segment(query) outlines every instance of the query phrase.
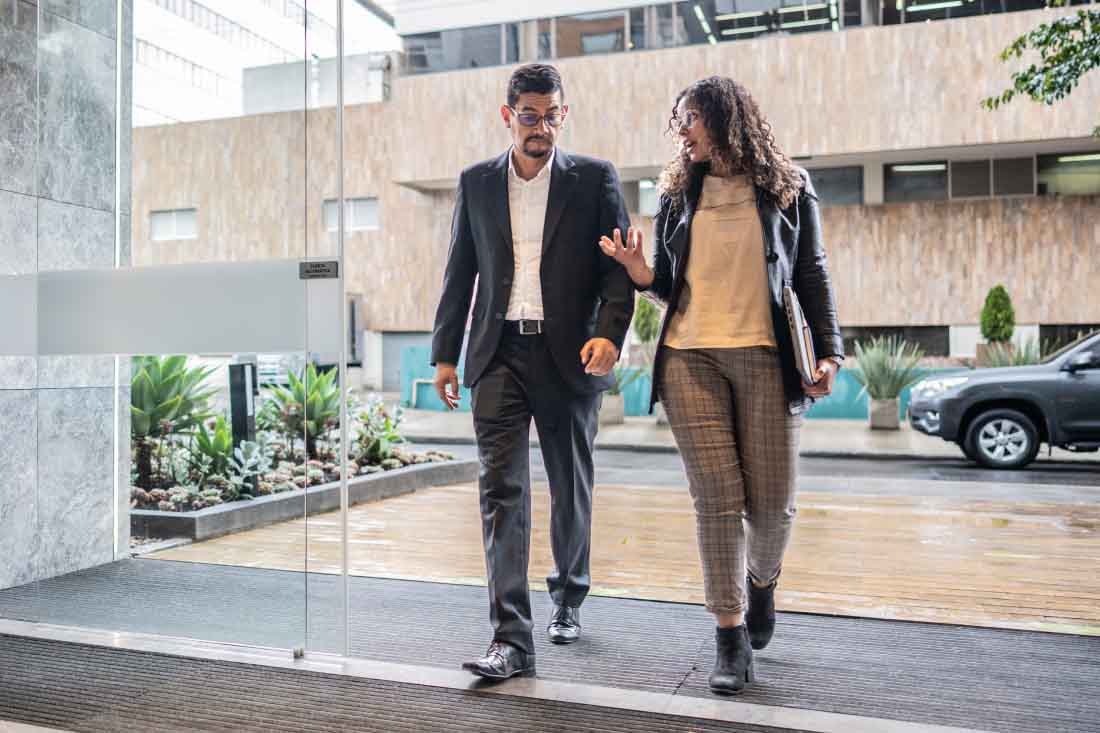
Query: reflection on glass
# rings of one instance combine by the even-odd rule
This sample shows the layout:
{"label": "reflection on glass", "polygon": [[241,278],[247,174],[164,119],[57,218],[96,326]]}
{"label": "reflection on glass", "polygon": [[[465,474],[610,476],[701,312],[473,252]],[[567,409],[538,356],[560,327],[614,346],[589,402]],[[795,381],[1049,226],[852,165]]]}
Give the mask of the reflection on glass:
{"label": "reflection on glass", "polygon": [[554,22],[545,18],[538,21],[538,60],[545,60],[555,58],[554,37]]}
{"label": "reflection on glass", "polygon": [[948,198],[947,163],[942,161],[935,162],[919,162],[888,165],[885,171],[885,202],[904,202],[930,200],[943,200]]}
{"label": "reflection on glass", "polygon": [[500,65],[505,59],[501,25],[496,24],[477,27],[442,31],[405,36],[406,68],[409,73],[422,73],[446,70]]}
{"label": "reflection on glass", "polygon": [[1038,177],[1038,193],[1049,195],[1087,195],[1100,193],[1100,152],[1086,152],[1055,155],[1038,155],[1037,165]]}
{"label": "reflection on glass", "polygon": [[622,10],[561,17],[556,19],[557,55],[562,58],[576,56],[625,51],[626,15]]}
{"label": "reflection on glass", "polygon": [[858,205],[863,203],[863,166],[849,166],[847,167],[823,168],[812,169],[809,173],[814,187],[822,206],[847,205]]}

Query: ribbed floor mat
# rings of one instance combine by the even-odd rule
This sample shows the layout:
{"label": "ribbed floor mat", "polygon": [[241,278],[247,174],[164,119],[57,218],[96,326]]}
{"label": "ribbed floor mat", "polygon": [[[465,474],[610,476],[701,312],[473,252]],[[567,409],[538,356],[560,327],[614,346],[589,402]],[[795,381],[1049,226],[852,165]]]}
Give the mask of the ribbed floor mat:
{"label": "ribbed floor mat", "polygon": [[0,656],[5,662],[0,674],[0,718],[90,733],[205,731],[233,731],[243,733],[319,733],[385,731],[591,731],[595,733],[620,733],[624,731],[679,732],[786,733],[786,729],[731,724],[580,705],[276,669],[0,636]]}
{"label": "ribbed floor mat", "polygon": [[[757,656],[758,682],[739,701],[988,730],[1043,733],[1100,730],[1100,638],[793,614],[784,614],[773,644]],[[0,617],[278,647],[301,646],[305,635],[305,578],[297,573],[135,559],[0,593]],[[543,678],[707,697],[706,676],[713,662],[713,623],[699,606],[592,597],[583,607],[584,637],[576,646],[556,647],[545,642],[541,631],[549,609],[545,593],[534,594],[539,675]],[[463,660],[481,653],[489,639],[485,588],[353,577],[351,584],[352,652],[357,656],[385,661],[456,668]],[[309,647],[339,653],[343,627],[340,586],[337,576],[309,576]],[[247,678],[235,692],[243,695],[254,687]],[[198,683],[189,695],[202,697],[208,686]]]}

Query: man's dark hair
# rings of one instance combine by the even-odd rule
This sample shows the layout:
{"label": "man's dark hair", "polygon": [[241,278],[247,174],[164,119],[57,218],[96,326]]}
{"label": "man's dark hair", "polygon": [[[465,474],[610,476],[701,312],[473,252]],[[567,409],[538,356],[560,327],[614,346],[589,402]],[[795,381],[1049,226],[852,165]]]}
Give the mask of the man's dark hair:
{"label": "man's dark hair", "polygon": [[556,91],[561,93],[564,99],[564,91],[561,76],[557,69],[552,65],[536,63],[531,63],[516,68],[510,77],[507,94],[507,105],[513,108],[518,101],[520,95],[525,93],[546,94],[552,94]]}

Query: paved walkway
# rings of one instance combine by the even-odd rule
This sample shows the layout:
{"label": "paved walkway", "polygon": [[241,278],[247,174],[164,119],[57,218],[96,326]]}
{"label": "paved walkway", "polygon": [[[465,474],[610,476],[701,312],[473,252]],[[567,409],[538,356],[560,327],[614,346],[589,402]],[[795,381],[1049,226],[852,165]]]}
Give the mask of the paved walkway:
{"label": "paved walkway", "polygon": [[[896,431],[871,431],[865,421],[809,419],[804,422],[801,441],[801,453],[805,456],[871,457],[890,458],[960,458],[962,454],[956,445],[918,432],[906,426]],[[624,424],[601,426],[596,445],[607,448],[664,452],[677,450],[669,427],[658,425],[654,417],[627,417]],[[460,443],[474,441],[471,413],[450,413],[422,410],[406,410],[403,430],[410,442],[431,442]],[[1081,454],[1055,449],[1052,458],[1059,461],[1081,461],[1100,464],[1100,453]],[[1049,460],[1044,450],[1038,460]],[[537,442],[537,435],[532,427],[532,439]]]}
{"label": "paved walkway", "polygon": [[[914,485],[907,491],[883,491],[882,480],[847,478],[848,483],[868,482],[865,492],[830,492],[831,481],[806,477],[800,495],[798,520],[776,603],[782,610],[874,618],[1100,635],[1100,579],[1094,571],[1100,560],[1100,509],[1094,502],[1071,504],[1010,501],[946,495],[922,496],[926,481],[893,480]],[[702,604],[703,599],[692,504],[684,487],[599,485],[594,493],[592,571],[595,595]],[[359,576],[484,585],[485,579],[476,484],[461,484],[430,489],[349,510],[349,573]],[[340,574],[342,555],[342,524],[337,513],[328,513],[146,555],[156,559],[302,572],[307,567],[313,573]],[[537,485],[533,503],[530,582],[533,588],[543,588],[551,563],[546,485]]]}

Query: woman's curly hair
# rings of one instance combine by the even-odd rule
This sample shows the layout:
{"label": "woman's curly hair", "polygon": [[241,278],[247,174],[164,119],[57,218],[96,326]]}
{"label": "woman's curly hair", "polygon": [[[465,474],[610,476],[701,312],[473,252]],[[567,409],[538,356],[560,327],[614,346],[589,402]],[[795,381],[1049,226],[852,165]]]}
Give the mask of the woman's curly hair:
{"label": "woman's curly hair", "polygon": [[[687,106],[697,112],[713,143],[711,158],[716,159],[729,171],[746,173],[757,187],[766,191],[785,209],[793,203],[803,187],[803,181],[798,169],[776,144],[770,125],[762,115],[758,106],[746,88],[728,77],[712,76],[699,80],[680,92],[673,105],[668,128],[669,134],[676,134],[681,124],[676,111],[681,100],[686,99]],[[677,206],[683,194],[692,184],[693,179],[709,169],[709,164],[692,164],[683,154],[679,154],[663,168],[658,189],[671,198],[673,206]]]}

